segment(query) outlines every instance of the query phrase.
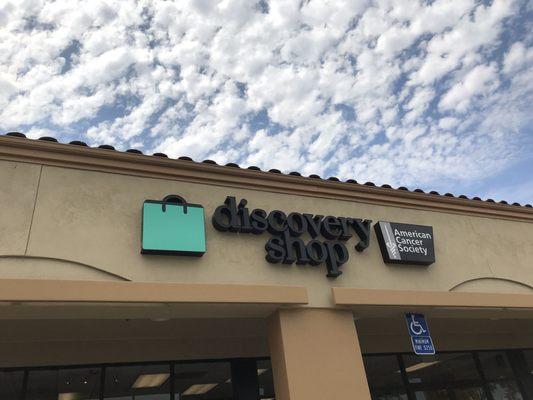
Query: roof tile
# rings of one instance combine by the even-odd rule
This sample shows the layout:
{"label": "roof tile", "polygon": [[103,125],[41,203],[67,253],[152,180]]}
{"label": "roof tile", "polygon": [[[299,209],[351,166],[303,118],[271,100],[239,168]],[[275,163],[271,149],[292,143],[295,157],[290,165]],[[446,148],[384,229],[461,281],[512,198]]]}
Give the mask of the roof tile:
{"label": "roof tile", "polygon": [[[20,132],[7,132],[6,136],[21,138],[26,138],[26,135]],[[75,140],[68,143],[71,145],[75,145],[85,147],[89,147],[86,143],[82,141]],[[46,136],[38,138],[39,141],[58,142],[55,138]],[[126,149],[126,153],[143,155],[142,151],[135,149]],[[113,146],[104,144],[97,147],[100,149],[109,150],[116,150]],[[192,158],[184,156],[178,158],[179,160],[195,162]],[[233,163],[226,163],[226,167],[240,168],[239,164]],[[207,159],[201,162],[207,164],[218,165],[215,161]],[[256,171],[262,171],[258,166],[250,166],[246,169]],[[158,157],[169,158],[165,153],[156,153],[152,155]],[[330,177],[326,180],[329,181],[340,182],[340,179],[336,177]],[[282,174],[281,170],[275,169],[271,169],[267,172],[273,173]],[[302,176],[300,172],[294,171],[287,174],[293,176]],[[359,184],[355,179],[349,179],[344,183]],[[319,175],[311,174],[308,178],[317,179],[322,179]],[[401,186],[394,190],[409,191],[407,187]],[[393,189],[389,184],[383,184],[380,188]],[[429,194],[436,196],[441,196],[438,192],[434,191],[430,191]],[[370,186],[377,186],[372,182],[367,182],[363,185]],[[452,193],[446,193],[442,196],[449,197],[455,197]],[[421,193],[426,193],[421,189],[416,189],[412,192]],[[467,196],[463,195],[459,195],[458,198],[469,200]],[[472,200],[477,201],[483,201],[480,197],[473,197]],[[489,198],[484,202],[495,203],[495,200]],[[522,205],[515,201],[512,206],[522,207]],[[510,203],[502,200],[498,204],[507,205]],[[532,204],[525,204],[523,207],[533,208]]]}

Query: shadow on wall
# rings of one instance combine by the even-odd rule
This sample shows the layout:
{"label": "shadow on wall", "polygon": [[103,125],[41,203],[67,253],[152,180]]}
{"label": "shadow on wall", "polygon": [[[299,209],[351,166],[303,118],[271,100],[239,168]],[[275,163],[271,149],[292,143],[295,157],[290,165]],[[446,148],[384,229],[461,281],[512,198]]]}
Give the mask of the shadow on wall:
{"label": "shadow on wall", "polygon": [[51,279],[101,281],[131,281],[128,278],[112,273],[106,271],[93,266],[73,261],[53,258],[3,255],[5,256],[0,256],[0,275],[2,278],[19,279]]}
{"label": "shadow on wall", "polygon": [[448,291],[459,292],[479,292],[502,293],[529,294],[533,294],[533,287],[527,284],[509,279],[492,277],[484,277],[467,280],[455,285]]}

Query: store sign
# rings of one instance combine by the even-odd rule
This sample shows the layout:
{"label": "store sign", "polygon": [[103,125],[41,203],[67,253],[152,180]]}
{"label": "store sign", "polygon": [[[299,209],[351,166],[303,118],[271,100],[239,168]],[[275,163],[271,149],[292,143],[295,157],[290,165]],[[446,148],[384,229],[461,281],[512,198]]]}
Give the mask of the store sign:
{"label": "store sign", "polygon": [[[327,270],[327,277],[335,278],[342,274],[341,267],[350,259],[347,243],[351,238],[355,238],[355,251],[362,252],[369,246],[372,220],[350,217],[342,217],[295,212],[286,213],[279,210],[266,211],[262,209],[249,209],[247,199],[242,199],[238,202],[234,196],[227,196],[223,204],[216,207],[212,217],[212,224],[217,231],[259,235],[267,232],[270,236],[264,246],[266,260],[271,263],[294,264],[316,266],[325,263]],[[206,252],[206,243],[204,210],[201,205],[188,203],[183,197],[176,195],[168,195],[162,200],[146,200],[143,205],[142,218],[142,237],[141,253],[146,254],[201,256]],[[391,263],[422,264],[430,264],[435,261],[433,245],[433,232],[431,227],[379,221],[375,226],[376,233],[384,260]]]}
{"label": "store sign", "polygon": [[142,228],[141,253],[147,254],[202,256],[206,251],[204,208],[200,205],[187,203],[183,197],[176,195],[168,195],[162,201],[156,200],[146,200],[143,205],[142,216]]}
{"label": "store sign", "polygon": [[[345,242],[355,235],[357,240],[355,247],[356,251],[361,252],[368,247],[370,239],[371,220],[365,220],[358,218],[316,215],[296,212],[286,213],[279,210],[273,210],[267,213],[264,209],[248,210],[247,205],[247,199],[242,199],[237,204],[236,197],[228,196],[222,205],[217,207],[212,217],[212,222],[215,229],[225,232],[246,233],[259,235],[268,232],[271,236],[265,244],[266,260],[271,263],[310,265],[314,266],[325,263],[327,267],[327,276],[334,278],[342,274],[341,266],[349,260],[349,253]],[[305,242],[302,236],[308,236],[312,239]]]}
{"label": "store sign", "polygon": [[435,355],[435,348],[430,334],[428,325],[423,314],[415,314],[409,313],[405,315],[409,335],[410,335],[413,351],[418,355]]}
{"label": "store sign", "polygon": [[435,262],[433,230],[431,226],[426,226],[407,224],[380,221],[374,225],[380,248],[385,263],[410,264],[429,265]]}

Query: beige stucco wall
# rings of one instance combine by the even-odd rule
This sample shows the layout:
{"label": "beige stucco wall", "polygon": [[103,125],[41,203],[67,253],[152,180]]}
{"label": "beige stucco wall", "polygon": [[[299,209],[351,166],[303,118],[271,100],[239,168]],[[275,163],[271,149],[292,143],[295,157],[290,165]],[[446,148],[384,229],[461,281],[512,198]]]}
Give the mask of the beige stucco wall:
{"label": "beige stucco wall", "polygon": [[20,255],[25,253],[35,202],[37,189],[41,170],[41,165],[7,162],[0,161],[0,254],[13,254]]}
{"label": "beige stucco wall", "polygon": [[[124,279],[136,281],[275,284],[300,285],[308,287],[310,306],[327,307],[332,305],[330,285],[363,288],[449,291],[453,290],[513,293],[533,293],[533,223],[386,206],[218,186],[6,161],[0,161],[0,226],[0,277],[54,279]],[[429,267],[387,265],[383,263],[373,228],[370,247],[360,254],[354,250],[355,238],[348,240],[350,259],[342,268],[344,274],[336,279],[326,279],[326,266],[273,265],[265,261],[264,245],[270,236],[266,233],[261,235],[222,233],[213,229],[210,219],[214,209],[223,202],[227,194],[247,199],[249,208],[277,209],[327,215],[356,217],[433,226],[436,246],[436,263]],[[162,199],[166,194],[181,194],[190,202],[202,204],[205,208],[208,252],[201,258],[140,255],[141,207],[145,199]]]}

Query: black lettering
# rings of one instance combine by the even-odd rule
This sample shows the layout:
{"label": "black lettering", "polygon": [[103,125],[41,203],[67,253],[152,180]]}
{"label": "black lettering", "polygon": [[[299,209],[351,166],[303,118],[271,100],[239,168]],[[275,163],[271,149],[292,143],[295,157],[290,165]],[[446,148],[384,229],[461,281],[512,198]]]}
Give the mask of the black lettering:
{"label": "black lettering", "polygon": [[292,236],[299,236],[303,234],[307,229],[307,222],[305,218],[299,213],[295,213],[293,212],[288,215],[286,220],[288,228]]}
{"label": "black lettering", "polygon": [[308,264],[309,260],[307,256],[306,247],[304,243],[300,238],[296,237],[292,237],[288,231],[286,230],[283,234],[286,255],[283,261],[284,264],[291,264],[295,262],[300,265]]}
{"label": "black lettering", "polygon": [[250,215],[252,230],[251,232],[254,234],[260,234],[267,230],[268,226],[268,223],[266,219],[267,215],[266,211],[261,209],[254,209]]}
{"label": "black lettering", "polygon": [[327,251],[326,263],[328,272],[326,276],[335,278],[343,273],[338,269],[343,264],[348,261],[349,255],[348,251],[346,247],[343,243],[337,242],[326,242],[325,244]]}
{"label": "black lettering", "polygon": [[326,260],[327,252],[326,248],[324,244],[317,240],[312,240],[306,245],[307,255],[309,259],[309,264],[314,265],[318,265]]}
{"label": "black lettering", "polygon": [[265,249],[267,253],[265,257],[268,262],[273,263],[278,263],[284,260],[286,255],[282,239],[279,237],[271,237],[265,245]]}
{"label": "black lettering", "polygon": [[332,216],[325,216],[321,223],[321,231],[322,235],[327,239],[331,240],[335,240],[341,233],[341,223],[336,217]]}
{"label": "black lettering", "polygon": [[235,197],[231,196],[227,196],[225,200],[223,205],[218,206],[215,210],[212,217],[212,223],[215,228],[220,231],[224,231],[239,232],[240,226],[238,220],[236,201]]}
{"label": "black lettering", "polygon": [[238,214],[240,218],[241,222],[239,231],[243,233],[248,233],[252,232],[252,227],[250,221],[249,211],[246,207],[247,203],[247,200],[243,199],[239,202],[238,209]]}
{"label": "black lettering", "polygon": [[351,218],[350,221],[356,233],[361,240],[356,244],[355,248],[358,252],[362,252],[364,250],[369,246],[370,240],[370,233],[372,220],[367,220],[355,219]]}
{"label": "black lettering", "polygon": [[338,240],[345,241],[349,239],[353,236],[349,231],[349,218],[341,217],[337,218],[340,222],[341,226],[341,233],[339,237],[338,236]]}
{"label": "black lettering", "polygon": [[279,235],[283,233],[287,228],[286,220],[286,216],[284,212],[279,210],[274,210],[269,213],[267,218],[268,224],[268,231],[273,235]]}
{"label": "black lettering", "polygon": [[304,213],[303,215],[307,222],[308,226],[308,231],[309,233],[313,239],[317,237],[320,233],[320,221],[322,220],[323,216],[321,215],[317,215],[313,216],[312,214],[308,214]]}

